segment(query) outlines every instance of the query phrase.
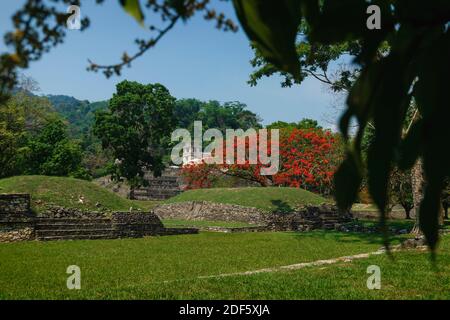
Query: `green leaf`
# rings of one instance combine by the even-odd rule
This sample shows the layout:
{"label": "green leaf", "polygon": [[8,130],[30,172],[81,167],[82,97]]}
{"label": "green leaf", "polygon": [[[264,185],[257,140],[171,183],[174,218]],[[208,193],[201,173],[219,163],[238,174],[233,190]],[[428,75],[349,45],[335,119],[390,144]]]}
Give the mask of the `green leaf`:
{"label": "green leaf", "polygon": [[314,25],[310,37],[311,40],[329,44],[339,42],[360,38],[365,33],[367,16],[366,11],[368,5],[366,1],[362,0],[324,0],[320,19],[320,23]]}
{"label": "green leaf", "polygon": [[336,187],[335,198],[338,206],[341,210],[345,211],[351,208],[352,205],[356,199],[359,191],[362,180],[362,167],[361,160],[359,154],[353,151],[349,150],[346,155],[346,157],[336,172],[334,176],[334,182]]}
{"label": "green leaf", "polygon": [[139,0],[119,0],[120,3],[124,10],[129,14],[141,25],[143,25],[144,20],[144,16],[142,11],[141,8]]}
{"label": "green leaf", "polygon": [[254,45],[258,48],[265,59],[281,70],[290,73],[296,79],[300,79],[300,62],[296,51],[295,42],[299,25],[301,21],[301,0],[234,0],[233,2],[239,20],[245,32]]}

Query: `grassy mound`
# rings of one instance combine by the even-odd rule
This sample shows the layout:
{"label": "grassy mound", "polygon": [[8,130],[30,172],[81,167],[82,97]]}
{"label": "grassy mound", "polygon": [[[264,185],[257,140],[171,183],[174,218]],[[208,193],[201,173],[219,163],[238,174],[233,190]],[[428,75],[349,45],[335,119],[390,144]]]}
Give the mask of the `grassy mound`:
{"label": "grassy mound", "polygon": [[[50,204],[73,208],[77,208],[89,210],[99,210],[95,204],[99,203],[102,209],[117,210],[124,210],[128,211],[130,207],[136,208],[141,208],[139,205],[131,201],[120,197],[112,192],[98,186],[92,182],[72,178],[41,176],[18,176],[0,180],[0,193],[27,193],[31,194],[32,200],[32,207],[37,211],[44,209],[46,205]],[[80,196],[84,197],[84,203],[79,202]]]}
{"label": "grassy mound", "polygon": [[165,201],[165,203],[170,203],[190,201],[207,201],[219,203],[232,204],[240,205],[250,207],[254,207],[268,211],[278,211],[289,212],[295,206],[308,204],[315,205],[327,202],[325,198],[305,190],[296,188],[262,187],[250,187],[246,188],[217,188],[189,190]]}

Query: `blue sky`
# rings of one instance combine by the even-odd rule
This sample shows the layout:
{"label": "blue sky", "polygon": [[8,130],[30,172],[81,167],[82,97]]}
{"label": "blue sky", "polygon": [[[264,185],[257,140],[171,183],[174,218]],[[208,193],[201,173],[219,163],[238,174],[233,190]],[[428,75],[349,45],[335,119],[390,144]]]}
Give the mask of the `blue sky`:
{"label": "blue sky", "polygon": [[[292,88],[280,88],[280,78],[275,77],[263,79],[257,87],[250,87],[246,82],[252,70],[249,61],[253,55],[246,37],[242,30],[236,33],[218,31],[212,22],[204,21],[200,15],[184,24],[180,23],[153,48],[142,57],[134,62],[131,68],[125,68],[121,77],[114,77],[107,79],[100,73],[86,72],[88,58],[103,65],[118,62],[123,52],[133,53],[136,49],[134,38],[149,38],[151,32],[141,27],[119,7],[118,1],[110,0],[101,5],[95,5],[93,0],[83,1],[81,12],[83,16],[88,15],[92,24],[86,31],[69,30],[64,44],[57,47],[39,61],[32,64],[25,74],[31,76],[39,82],[42,94],[64,94],[92,101],[108,99],[115,90],[115,84],[123,79],[134,80],[143,83],[160,82],[169,89],[172,95],[178,98],[189,98],[194,97],[202,100],[239,101],[247,104],[249,109],[259,114],[263,119],[265,124],[278,120],[289,121],[297,121],[304,117],[316,119],[325,127],[331,127],[324,119],[329,120],[329,116],[324,116],[333,112],[332,106],[334,98],[320,83],[312,79]],[[0,7],[0,34],[11,29],[11,16],[25,1],[2,0]],[[228,16],[237,21],[231,3],[224,3],[216,0],[216,7],[224,11]],[[147,26],[158,18],[149,14],[146,18]],[[2,41],[0,51],[6,50]]]}

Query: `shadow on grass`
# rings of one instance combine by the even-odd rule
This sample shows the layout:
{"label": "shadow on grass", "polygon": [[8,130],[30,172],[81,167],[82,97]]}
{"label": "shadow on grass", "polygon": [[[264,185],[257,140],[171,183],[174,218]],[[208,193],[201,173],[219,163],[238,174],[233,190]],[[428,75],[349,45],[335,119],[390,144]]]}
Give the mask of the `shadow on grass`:
{"label": "shadow on grass", "polygon": [[[326,238],[328,239],[332,239],[338,242],[345,243],[357,243],[374,244],[378,244],[383,245],[383,237],[381,233],[374,233],[352,232],[345,232],[322,230],[315,230],[307,232],[295,232],[295,239],[301,240],[306,238],[315,239],[313,238],[322,239]],[[408,238],[408,235],[390,235],[389,238],[391,244],[397,244],[402,241]]]}
{"label": "shadow on grass", "polygon": [[[409,232],[413,228],[415,221],[413,220],[408,220],[404,219],[406,220],[388,220],[386,221],[388,228],[393,228],[397,230],[405,229]],[[365,227],[375,228],[379,228],[380,224],[379,220],[359,219],[346,223],[349,225],[357,225]]]}

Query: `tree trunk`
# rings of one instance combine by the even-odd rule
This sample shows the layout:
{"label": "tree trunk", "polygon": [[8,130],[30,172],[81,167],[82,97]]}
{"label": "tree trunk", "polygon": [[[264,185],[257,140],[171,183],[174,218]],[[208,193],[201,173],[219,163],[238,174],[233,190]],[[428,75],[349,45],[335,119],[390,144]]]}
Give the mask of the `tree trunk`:
{"label": "tree trunk", "polygon": [[412,233],[417,235],[421,234],[419,222],[419,218],[420,204],[423,198],[424,185],[425,181],[423,173],[422,159],[420,157],[414,165],[411,170],[411,179],[413,198],[413,203],[414,207],[413,208],[415,215],[415,224],[411,232]]}
{"label": "tree trunk", "polygon": [[443,204],[444,209],[445,219],[449,220],[447,219],[449,219],[448,214],[448,204],[446,203]]}
{"label": "tree trunk", "polygon": [[[422,160],[423,159],[419,158],[413,167],[411,171],[411,179],[413,195],[414,210],[415,216],[415,224],[411,233],[418,235],[422,233],[420,229],[419,218],[420,204],[423,198],[425,179],[423,169],[423,165]],[[444,222],[444,210],[441,204],[439,211],[439,225],[443,226]]]}
{"label": "tree trunk", "polygon": [[442,226],[444,225],[445,218],[445,214],[444,209],[441,202],[440,201],[439,212],[439,225]]}
{"label": "tree trunk", "polygon": [[406,219],[410,220],[411,218],[410,214],[411,210],[411,208],[409,207],[404,207],[406,217],[405,215],[405,219]]}

